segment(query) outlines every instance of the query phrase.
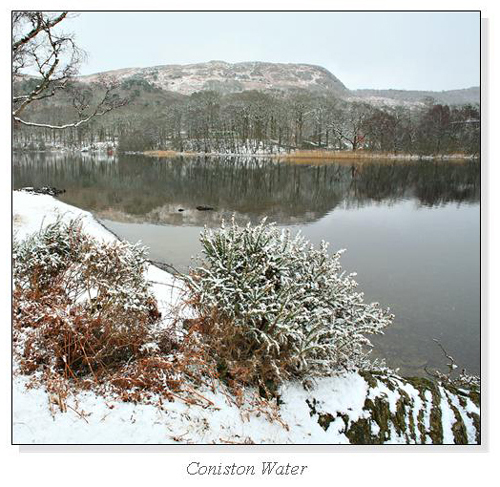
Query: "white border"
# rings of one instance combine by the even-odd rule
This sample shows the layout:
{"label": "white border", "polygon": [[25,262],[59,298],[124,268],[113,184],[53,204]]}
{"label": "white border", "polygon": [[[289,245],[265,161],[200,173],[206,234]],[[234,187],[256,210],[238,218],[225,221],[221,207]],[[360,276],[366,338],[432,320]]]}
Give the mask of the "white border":
{"label": "white border", "polygon": [[[483,315],[491,324],[487,331],[488,343],[482,343],[483,358],[488,356],[489,343],[498,344],[498,314],[494,308],[499,290],[495,282],[500,244],[494,220],[498,204],[498,169],[500,161],[495,147],[497,120],[493,107],[499,108],[494,81],[498,79],[498,64],[492,55],[500,53],[496,25],[499,19],[497,1],[425,1],[413,2],[387,1],[298,1],[256,0],[252,2],[218,1],[209,2],[188,0],[164,2],[145,0],[139,3],[127,1],[118,2],[89,0],[85,2],[65,1],[10,1],[3,4],[0,28],[2,33],[1,58],[4,71],[2,78],[2,101],[1,134],[4,150],[1,193],[1,221],[4,236],[1,241],[4,269],[0,292],[2,303],[4,331],[0,356],[3,399],[1,416],[5,481],[40,487],[64,484],[75,486],[94,484],[113,486],[155,484],[161,486],[179,481],[187,485],[235,482],[232,477],[194,478],[186,475],[185,468],[190,461],[201,459],[205,463],[233,462],[256,465],[263,459],[310,465],[304,477],[271,478],[273,485],[289,484],[306,485],[317,480],[333,486],[363,485],[372,487],[402,484],[406,486],[439,485],[490,485],[494,472],[494,457],[498,452],[499,434],[495,411],[499,404],[497,387],[483,393],[483,423],[487,423],[488,431],[483,431],[483,438],[489,441],[480,448],[432,447],[424,450],[414,447],[402,448],[378,447],[367,450],[362,447],[351,447],[347,450],[331,447],[329,453],[318,453],[318,447],[272,447],[254,454],[231,448],[217,448],[214,453],[207,453],[208,449],[198,447],[196,453],[183,446],[168,454],[153,447],[148,455],[141,455],[143,448],[130,448],[127,453],[70,453],[61,453],[46,449],[44,454],[19,454],[17,447],[10,446],[10,287],[9,277],[10,259],[10,124],[10,9],[145,9],[174,9],[185,10],[208,9],[253,9],[377,10],[419,9],[482,10],[482,17],[487,19],[485,52],[489,59],[483,59],[483,121],[488,125],[483,127],[483,164],[487,164],[487,180],[483,180],[483,277],[483,299],[489,295]],[[490,386],[496,385],[496,364],[491,361],[482,368],[490,377]],[[266,481],[260,477],[237,478],[238,485],[248,485]],[[481,451],[487,454],[472,455],[463,452]],[[485,140],[488,134],[493,140]],[[395,451],[403,454],[390,455]]]}

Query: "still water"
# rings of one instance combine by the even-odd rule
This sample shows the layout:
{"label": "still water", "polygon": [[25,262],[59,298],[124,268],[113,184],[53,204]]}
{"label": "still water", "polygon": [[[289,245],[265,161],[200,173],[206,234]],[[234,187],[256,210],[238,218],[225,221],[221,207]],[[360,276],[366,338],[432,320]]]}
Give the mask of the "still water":
{"label": "still water", "polygon": [[[155,159],[138,156],[109,157],[85,155],[37,154],[14,154],[14,187],[49,186],[66,189],[60,200],[92,212],[119,236],[132,242],[140,240],[150,248],[150,258],[170,264],[184,272],[193,264],[191,257],[199,252],[198,235],[204,226],[215,226],[234,215],[239,223],[257,222],[265,216],[279,225],[302,233],[314,243],[329,241],[332,249],[347,248],[342,258],[344,269],[358,272],[357,280],[367,299],[391,308],[397,319],[384,336],[374,338],[374,356],[384,357],[389,365],[408,375],[425,375],[424,367],[445,369],[446,360],[432,338],[438,338],[460,366],[472,373],[479,373],[480,354],[480,162],[375,162],[300,164],[253,158],[191,158]],[[211,211],[198,211],[197,206],[213,207]]]}

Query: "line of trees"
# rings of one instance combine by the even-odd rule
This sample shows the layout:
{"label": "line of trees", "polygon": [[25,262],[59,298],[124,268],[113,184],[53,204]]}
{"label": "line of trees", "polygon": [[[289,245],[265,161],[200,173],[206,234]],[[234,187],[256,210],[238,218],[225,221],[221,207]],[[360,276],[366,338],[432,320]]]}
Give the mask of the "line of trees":
{"label": "line of trees", "polygon": [[[298,149],[358,150],[418,154],[479,153],[480,145],[479,107],[471,105],[449,106],[428,102],[419,106],[378,107],[358,101],[347,101],[329,96],[304,93],[267,93],[252,91],[225,95],[212,91],[205,91],[171,99],[162,98],[157,88],[146,90],[143,82],[129,83],[122,88],[122,97],[132,93],[130,105],[110,114],[104,119],[96,119],[86,125],[63,131],[53,131],[49,129],[18,127],[14,136],[15,146],[37,148],[48,145],[58,145],[78,147],[107,142],[116,145],[123,151],[140,151],[154,149],[171,149],[181,151],[237,153],[244,152],[248,153],[286,151]],[[42,107],[44,119],[64,116],[64,106],[49,105]]]}
{"label": "line of trees", "polygon": [[168,106],[158,117],[148,117],[142,124],[120,134],[120,145],[123,150],[137,150],[155,148],[169,148],[177,150],[192,150],[204,152],[249,152],[303,149],[357,150],[382,151],[396,153],[438,154],[457,153],[478,154],[480,138],[479,106],[447,106],[429,102],[417,108],[411,107],[378,108],[366,103],[345,101],[333,97],[298,93],[285,95],[271,94],[254,91],[225,95],[209,91],[194,94]]}

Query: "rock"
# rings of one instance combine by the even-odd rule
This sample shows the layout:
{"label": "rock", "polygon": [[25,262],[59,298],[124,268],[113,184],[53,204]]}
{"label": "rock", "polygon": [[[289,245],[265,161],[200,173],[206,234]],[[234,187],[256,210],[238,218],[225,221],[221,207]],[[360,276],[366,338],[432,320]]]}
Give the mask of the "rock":
{"label": "rock", "polygon": [[315,397],[316,391],[310,391],[306,401],[310,414],[325,431],[332,427],[345,435],[351,444],[388,444],[395,443],[418,444],[480,444],[480,390],[459,388],[453,385],[419,377],[405,378],[395,375],[390,375],[367,372],[360,373],[366,383],[367,389],[361,413],[354,414],[350,408],[332,409],[322,397]]}

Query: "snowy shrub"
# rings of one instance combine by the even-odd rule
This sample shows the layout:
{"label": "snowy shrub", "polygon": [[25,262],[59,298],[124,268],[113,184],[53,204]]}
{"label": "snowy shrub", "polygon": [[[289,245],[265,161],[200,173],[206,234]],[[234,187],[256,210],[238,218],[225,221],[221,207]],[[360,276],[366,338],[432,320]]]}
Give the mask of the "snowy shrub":
{"label": "snowy shrub", "polygon": [[307,374],[328,374],[340,369],[356,368],[366,363],[367,347],[371,345],[365,335],[379,333],[392,322],[393,316],[376,303],[364,303],[363,294],[356,291],[355,275],[343,272],[340,262],[341,251],[329,255],[326,242],[316,249],[300,235],[293,236],[287,231],[281,231],[272,224],[261,223],[255,226],[238,227],[234,222],[215,231],[205,229],[201,236],[203,258],[200,266],[193,270],[187,280],[193,303],[202,317],[201,331],[217,356],[220,371],[232,379],[243,379],[260,385],[274,384],[287,377],[303,377]]}
{"label": "snowy shrub", "polygon": [[13,275],[16,287],[26,288],[32,286],[42,290],[52,284],[77,258],[82,252],[83,247],[87,239],[81,232],[81,221],[75,220],[65,226],[60,219],[49,225],[20,242],[14,241],[13,250]]}
{"label": "snowy shrub", "polygon": [[148,340],[150,325],[159,319],[159,312],[144,275],[146,269],[145,248],[121,242],[102,243],[83,233],[81,223],[78,219],[65,224],[61,219],[20,242],[14,244],[14,329],[22,349],[18,351],[23,357],[21,363],[25,371],[33,371],[40,367],[63,371],[65,375],[72,376],[90,373],[96,374],[106,368],[122,363],[135,355]]}

